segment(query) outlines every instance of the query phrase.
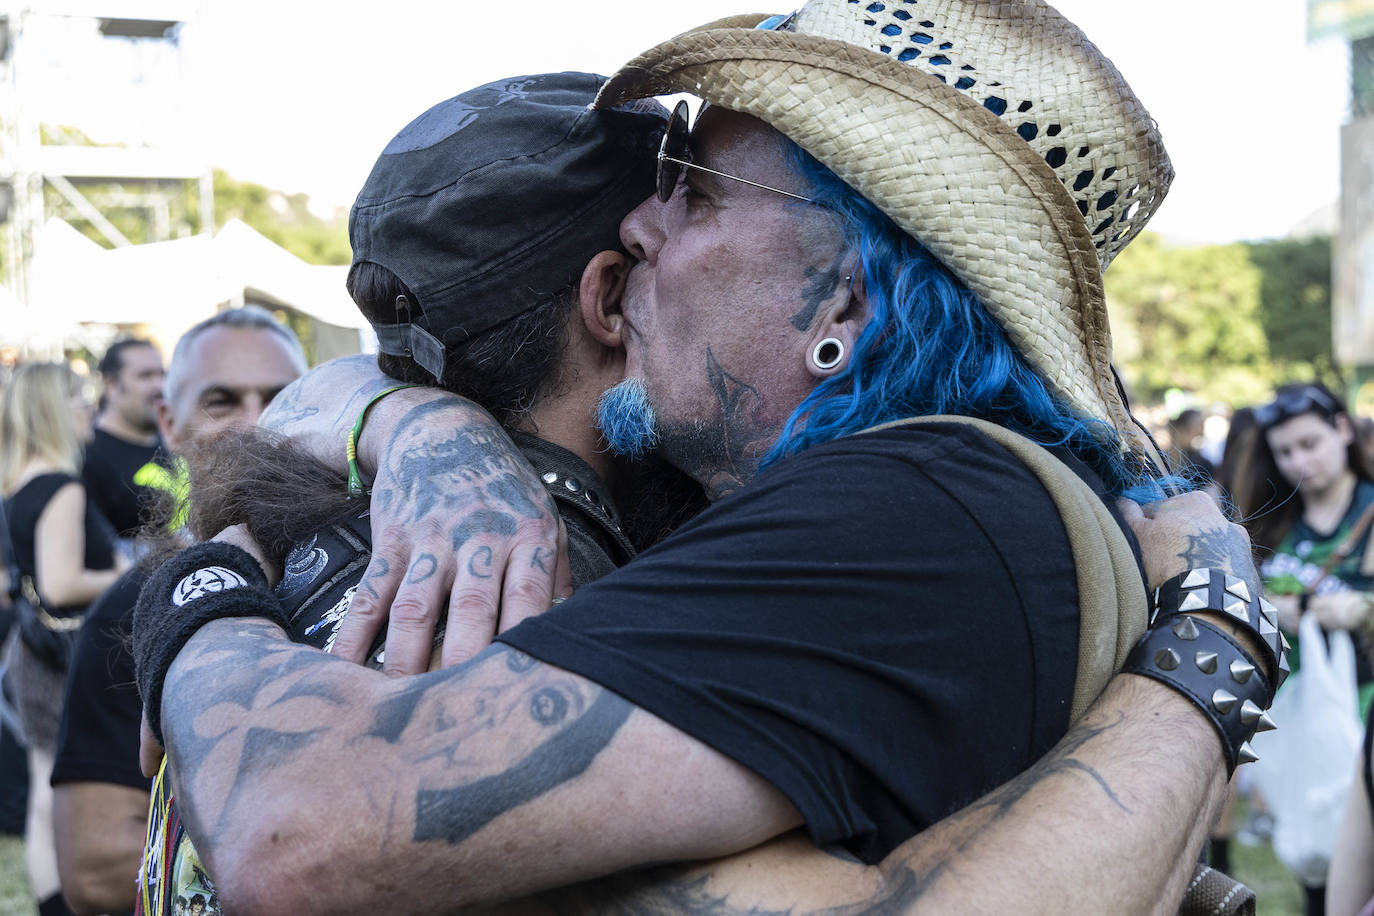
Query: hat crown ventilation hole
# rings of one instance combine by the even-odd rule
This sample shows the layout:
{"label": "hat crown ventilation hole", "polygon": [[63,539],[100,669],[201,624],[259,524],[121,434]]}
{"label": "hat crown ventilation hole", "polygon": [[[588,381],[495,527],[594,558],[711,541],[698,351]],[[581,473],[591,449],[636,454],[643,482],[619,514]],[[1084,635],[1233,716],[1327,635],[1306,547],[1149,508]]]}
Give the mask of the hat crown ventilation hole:
{"label": "hat crown ventilation hole", "polygon": [[[1036,114],[1037,100],[1044,109],[1046,100],[1015,96],[1017,91],[997,80],[982,77],[977,61],[962,59],[956,41],[940,35],[939,13],[921,9],[922,0],[848,0],[849,5],[862,9],[862,23],[871,33],[868,47],[924,71],[978,101],[1007,124],[1038,153],[1070,192],[1092,235],[1103,269],[1135,234],[1132,224],[1139,219],[1141,226],[1162,200],[1156,192],[1148,191],[1125,170],[1110,161],[1111,151],[1086,137],[1087,142],[1074,142],[1075,126],[1065,114]],[[1024,95],[1036,95],[1029,86]]]}

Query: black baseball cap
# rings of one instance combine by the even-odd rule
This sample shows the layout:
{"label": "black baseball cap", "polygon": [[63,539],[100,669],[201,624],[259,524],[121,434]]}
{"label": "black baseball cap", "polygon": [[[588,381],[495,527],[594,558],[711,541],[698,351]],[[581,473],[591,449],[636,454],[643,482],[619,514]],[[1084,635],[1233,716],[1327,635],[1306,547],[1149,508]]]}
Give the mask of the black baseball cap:
{"label": "black baseball cap", "polygon": [[619,224],[624,215],[653,193],[657,150],[668,111],[652,100],[639,100],[602,111],[590,107],[605,77],[589,73],[567,72],[516,77],[489,83],[437,104],[406,126],[382,152],[351,210],[349,231],[354,263],[372,262],[393,271],[418,300],[408,323],[373,323],[383,353],[412,357],[437,378],[443,373],[443,346],[468,339],[539,304],[579,280],[586,263],[598,250],[620,250]]}

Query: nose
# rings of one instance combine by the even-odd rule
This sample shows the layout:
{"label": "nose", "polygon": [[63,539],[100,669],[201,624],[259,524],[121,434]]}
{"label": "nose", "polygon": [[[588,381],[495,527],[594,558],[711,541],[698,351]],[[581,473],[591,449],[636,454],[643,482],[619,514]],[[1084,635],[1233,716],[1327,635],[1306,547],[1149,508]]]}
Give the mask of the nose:
{"label": "nose", "polygon": [[656,195],[651,195],[627,215],[622,221],[620,228],[620,236],[623,245],[636,260],[654,262],[663,240],[663,214],[666,205],[659,201]]}
{"label": "nose", "polygon": [[234,425],[243,428],[257,425],[261,415],[264,411],[268,402],[262,395],[255,393],[249,393],[243,396],[241,410]]}

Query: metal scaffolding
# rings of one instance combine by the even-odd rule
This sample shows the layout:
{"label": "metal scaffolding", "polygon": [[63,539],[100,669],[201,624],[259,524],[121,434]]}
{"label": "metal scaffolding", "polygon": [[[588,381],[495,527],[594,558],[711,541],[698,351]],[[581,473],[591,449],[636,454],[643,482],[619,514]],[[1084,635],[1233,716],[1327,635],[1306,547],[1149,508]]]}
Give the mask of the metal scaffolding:
{"label": "metal scaffolding", "polygon": [[[213,231],[213,175],[204,151],[187,151],[186,137],[177,135],[194,101],[182,48],[182,33],[198,16],[195,0],[33,0],[0,6],[0,216],[3,230],[4,285],[13,298],[7,308],[28,309],[33,303],[32,270],[47,220],[56,215],[89,227],[106,247],[125,247],[136,241],[163,241],[192,233]],[[125,135],[112,140],[98,135],[79,119],[81,110],[103,113],[105,124],[119,123]],[[115,223],[137,227],[137,233],[122,231]]]}

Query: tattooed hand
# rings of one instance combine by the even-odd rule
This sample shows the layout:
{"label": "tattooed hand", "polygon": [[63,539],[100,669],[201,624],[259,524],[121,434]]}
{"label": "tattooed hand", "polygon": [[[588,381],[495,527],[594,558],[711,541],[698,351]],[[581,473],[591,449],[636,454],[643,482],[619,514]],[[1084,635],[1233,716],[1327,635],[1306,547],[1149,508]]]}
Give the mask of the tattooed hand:
{"label": "tattooed hand", "polygon": [[[1194,492],[1141,506],[1127,500],[1118,502],[1122,513],[1139,542],[1150,588],[1154,589],[1170,578],[1192,568],[1217,568],[1244,579],[1256,595],[1262,590],[1248,535],[1243,527],[1226,520],[1214,500],[1203,492]],[[1205,612],[1199,615],[1234,636],[1267,671],[1266,656],[1256,634],[1221,613]]]}
{"label": "tattooed hand", "polygon": [[487,414],[461,398],[432,389],[412,389],[393,394],[374,408],[359,444],[360,456],[376,456],[377,472],[371,501],[373,555],[336,639],[333,653],[362,662],[385,622],[387,632],[384,671],[397,675],[419,673],[428,669],[436,626],[447,608],[447,624],[441,659],[444,667],[468,660],[487,646],[496,633],[548,608],[554,595],[566,597],[573,591],[566,558],[566,537],[550,497],[514,444]]}
{"label": "tattooed hand", "polygon": [[[496,633],[548,608],[552,597],[572,594],[565,539],[555,507],[530,466],[491,417],[466,400],[432,387],[395,392],[372,406],[358,444],[358,462],[365,475],[377,469],[371,505],[373,556],[334,643],[333,654],[359,662],[365,659],[376,636],[386,627],[385,672],[393,674],[420,673],[428,668],[436,625],[448,608],[442,665],[453,665],[480,653]],[[321,365],[282,391],[263,416],[261,424],[305,445],[326,463],[344,473],[346,443],[356,418],[376,394],[398,383],[378,370],[373,357],[355,355]]]}
{"label": "tattooed hand", "polygon": [[1253,560],[1248,534],[1242,526],[1227,521],[1214,501],[1203,492],[1193,492],[1142,506],[1127,500],[1119,502],[1123,515],[1135,534],[1140,546],[1149,584],[1152,589],[1189,568],[1204,567],[1219,568],[1243,578],[1258,592],[1259,578]]}

